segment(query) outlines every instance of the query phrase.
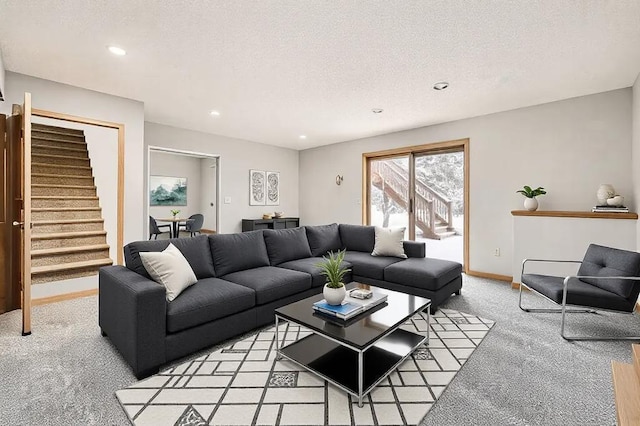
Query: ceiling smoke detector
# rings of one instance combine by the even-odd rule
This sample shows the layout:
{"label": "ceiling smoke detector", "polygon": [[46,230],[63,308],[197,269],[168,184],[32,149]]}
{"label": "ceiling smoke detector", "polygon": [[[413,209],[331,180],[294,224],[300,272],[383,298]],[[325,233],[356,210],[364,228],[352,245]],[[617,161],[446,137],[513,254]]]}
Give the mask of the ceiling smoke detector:
{"label": "ceiling smoke detector", "polygon": [[434,84],[433,89],[436,90],[443,90],[447,88],[448,88],[449,84],[448,82],[438,82]]}
{"label": "ceiling smoke detector", "polygon": [[372,111],[374,114],[379,114],[383,112],[383,109],[379,108],[376,108],[372,109]]}

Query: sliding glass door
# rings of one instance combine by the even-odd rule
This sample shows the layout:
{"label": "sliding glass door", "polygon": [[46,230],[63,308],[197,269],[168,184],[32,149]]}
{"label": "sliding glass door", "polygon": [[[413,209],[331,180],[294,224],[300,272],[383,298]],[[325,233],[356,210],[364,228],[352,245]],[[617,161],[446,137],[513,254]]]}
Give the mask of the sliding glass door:
{"label": "sliding glass door", "polygon": [[372,225],[383,227],[406,227],[405,238],[410,238],[409,232],[410,206],[410,155],[401,155],[387,158],[373,159],[369,162],[370,173],[369,188],[369,218],[368,222]]}

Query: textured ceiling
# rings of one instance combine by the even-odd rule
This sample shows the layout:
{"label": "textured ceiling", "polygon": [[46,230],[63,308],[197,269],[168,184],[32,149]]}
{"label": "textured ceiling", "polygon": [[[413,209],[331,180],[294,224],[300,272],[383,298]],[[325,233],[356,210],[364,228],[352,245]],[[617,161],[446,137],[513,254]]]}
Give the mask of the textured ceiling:
{"label": "textured ceiling", "polygon": [[[8,70],[143,101],[147,120],[207,132],[298,149],[328,144],[630,86],[640,71],[640,1],[545,0],[537,1],[395,1],[391,0],[331,1],[217,1],[195,0],[188,1],[118,0],[89,2],[85,0],[25,1],[0,0],[0,46]],[[127,56],[117,58],[105,48],[112,43],[127,49]],[[435,81],[450,81],[449,89],[438,92],[431,89]],[[215,119],[208,114],[213,108],[222,114]],[[384,108],[383,114],[372,114],[371,108]]]}

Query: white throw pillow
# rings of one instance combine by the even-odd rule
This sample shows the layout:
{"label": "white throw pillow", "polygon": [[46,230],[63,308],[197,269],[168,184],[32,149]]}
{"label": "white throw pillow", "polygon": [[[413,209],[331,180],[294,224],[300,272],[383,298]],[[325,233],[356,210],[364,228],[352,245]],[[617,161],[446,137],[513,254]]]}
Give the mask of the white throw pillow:
{"label": "white throw pillow", "polygon": [[190,265],[180,250],[171,243],[168,246],[163,252],[141,252],[140,255],[143,265],[153,280],[165,286],[166,290],[166,298],[168,302],[173,301],[183,290],[197,282],[197,279]]}
{"label": "white throw pillow", "polygon": [[403,258],[407,258],[407,257],[404,251],[403,242],[405,230],[407,228],[387,228],[375,227],[375,243],[373,252],[371,254],[374,256],[389,256]]}

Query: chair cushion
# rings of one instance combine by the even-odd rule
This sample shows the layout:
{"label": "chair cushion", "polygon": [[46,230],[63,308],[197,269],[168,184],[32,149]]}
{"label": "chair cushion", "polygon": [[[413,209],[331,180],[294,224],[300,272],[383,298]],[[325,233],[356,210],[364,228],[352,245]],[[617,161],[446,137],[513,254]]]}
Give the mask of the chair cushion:
{"label": "chair cushion", "polygon": [[305,228],[310,249],[311,249],[311,256],[322,256],[326,254],[330,251],[337,251],[341,250],[343,246],[340,238],[340,234],[338,225],[334,223],[335,224],[316,226],[306,226]]}
{"label": "chair cushion", "polygon": [[[640,270],[640,253],[591,244],[588,248],[577,275],[588,276],[639,276]],[[634,292],[634,287],[640,287],[640,280],[582,279],[583,281],[611,292],[628,299]],[[636,290],[634,300],[639,296]]]}
{"label": "chair cushion", "polygon": [[226,275],[223,278],[228,281],[253,289],[255,291],[256,305],[261,305],[307,290],[311,288],[311,275],[301,272],[278,267],[267,266],[236,272]]}
{"label": "chair cushion", "polygon": [[[577,279],[571,279],[568,284],[567,299],[567,304],[623,311],[632,312],[635,304],[616,294]],[[563,292],[563,285],[564,277],[560,277],[534,274],[524,274],[521,279],[522,283],[552,300],[558,304],[562,304]]]}
{"label": "chair cushion", "polygon": [[340,224],[339,226],[340,236],[343,247],[350,251],[355,251],[371,253],[373,251],[375,240],[375,227],[373,226],[352,225],[346,224]]}
{"label": "chair cushion", "polygon": [[254,291],[246,287],[216,278],[201,279],[195,284],[185,290],[172,302],[167,305],[167,332],[173,333],[237,313],[252,308],[255,304],[255,295]]}
{"label": "chair cushion", "polygon": [[[324,261],[323,257],[312,257],[310,258],[300,259],[280,264],[278,267],[303,272],[310,274],[312,278],[312,287],[322,287],[326,282],[326,277],[320,273],[320,269],[316,265]],[[345,284],[352,281],[352,273],[348,271],[343,280]],[[343,260],[343,266],[348,269],[352,269],[352,264]]]}
{"label": "chair cushion", "polygon": [[197,279],[215,277],[216,273],[207,237],[203,235],[192,238],[177,238],[169,240],[138,241],[127,244],[124,248],[125,264],[131,270],[147,278],[151,278],[143,265],[139,255],[140,252],[160,252],[166,249],[170,242],[179,249],[186,259],[196,275]]}
{"label": "chair cushion", "polygon": [[264,230],[264,239],[271,265],[278,265],[285,262],[298,259],[311,257],[311,253],[305,229],[301,227],[277,230]]}
{"label": "chair cushion", "polygon": [[392,257],[373,256],[369,253],[365,253],[357,251],[347,251],[344,259],[352,264],[352,272],[354,276],[361,276],[380,280],[384,280],[384,272],[385,268],[394,263],[403,261],[403,259]]}
{"label": "chair cushion", "polygon": [[462,265],[456,262],[439,259],[429,258],[410,258],[388,266],[384,271],[384,279],[387,281],[412,287],[426,289],[432,291],[438,290],[453,280],[461,276],[462,270]]}
{"label": "chair cushion", "polygon": [[269,259],[263,236],[263,230],[240,233],[228,234],[216,234],[208,236],[217,276],[221,276],[238,271],[265,266],[269,266]]}

